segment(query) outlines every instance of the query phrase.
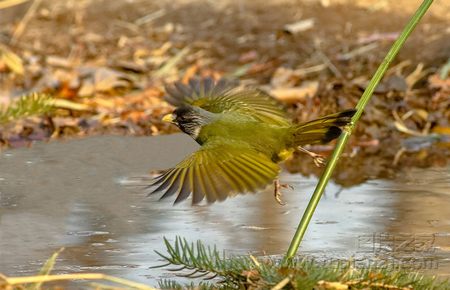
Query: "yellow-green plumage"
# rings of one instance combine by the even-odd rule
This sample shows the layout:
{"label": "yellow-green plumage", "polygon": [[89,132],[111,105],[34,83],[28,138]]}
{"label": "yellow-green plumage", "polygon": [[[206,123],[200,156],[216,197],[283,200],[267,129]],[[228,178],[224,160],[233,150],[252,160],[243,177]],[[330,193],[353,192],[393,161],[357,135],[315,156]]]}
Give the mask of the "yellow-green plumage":
{"label": "yellow-green plumage", "polygon": [[175,167],[167,170],[157,177],[151,185],[155,187],[152,192],[164,192],[162,198],[176,194],[176,202],[182,201],[192,194],[192,204],[198,203],[205,197],[208,202],[220,201],[238,193],[254,192],[265,187],[277,177],[280,169],[277,163],[288,158],[297,147],[307,144],[326,143],[337,137],[341,131],[338,126],[346,125],[354,113],[353,109],[302,124],[293,124],[286,116],[280,105],[266,93],[255,89],[243,89],[226,80],[219,80],[216,84],[211,78],[201,80],[191,79],[188,86],[178,82],[166,87],[167,92],[166,101],[178,107],[171,116],[172,122],[202,145],[200,149],[189,156]]}

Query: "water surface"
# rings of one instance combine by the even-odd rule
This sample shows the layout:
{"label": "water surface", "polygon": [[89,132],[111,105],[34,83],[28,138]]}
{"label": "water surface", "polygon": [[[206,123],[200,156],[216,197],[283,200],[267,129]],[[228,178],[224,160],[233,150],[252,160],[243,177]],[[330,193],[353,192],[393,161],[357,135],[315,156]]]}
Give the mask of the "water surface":
{"label": "water surface", "polygon": [[[56,266],[55,272],[101,272],[155,285],[156,279],[169,276],[165,270],[148,269],[159,262],[154,250],[164,251],[162,236],[173,239],[177,234],[193,241],[200,239],[206,244],[214,244],[232,254],[278,255],[285,252],[303,211],[317,182],[316,178],[283,173],[282,182],[291,184],[295,190],[285,190],[284,199],[288,204],[282,207],[275,202],[270,189],[257,194],[240,196],[213,205],[192,207],[188,201],[173,207],[170,199],[158,202],[156,197],[147,198],[140,187],[133,186],[123,181],[136,176],[143,176],[153,169],[162,169],[173,165],[197,147],[185,134],[144,138],[111,136],[95,137],[72,141],[35,144],[32,148],[21,148],[0,153],[0,273],[17,276],[35,274],[45,260],[59,248],[66,247]],[[355,257],[355,261],[375,263],[400,263],[443,276],[450,276],[450,168],[424,169],[408,169],[393,180],[374,180],[349,188],[344,188],[332,183],[328,186],[326,194],[321,201],[300,249],[301,253],[323,260]]]}

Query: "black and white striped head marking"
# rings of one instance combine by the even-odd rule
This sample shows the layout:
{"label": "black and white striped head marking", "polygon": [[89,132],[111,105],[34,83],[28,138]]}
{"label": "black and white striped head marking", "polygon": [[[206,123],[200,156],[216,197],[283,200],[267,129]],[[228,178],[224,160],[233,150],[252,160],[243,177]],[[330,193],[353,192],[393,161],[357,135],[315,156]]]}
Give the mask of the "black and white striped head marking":
{"label": "black and white striped head marking", "polygon": [[211,122],[214,114],[199,108],[190,106],[183,106],[176,109],[172,114],[172,122],[178,127],[185,133],[189,135],[194,139],[197,139],[202,127],[207,124]]}

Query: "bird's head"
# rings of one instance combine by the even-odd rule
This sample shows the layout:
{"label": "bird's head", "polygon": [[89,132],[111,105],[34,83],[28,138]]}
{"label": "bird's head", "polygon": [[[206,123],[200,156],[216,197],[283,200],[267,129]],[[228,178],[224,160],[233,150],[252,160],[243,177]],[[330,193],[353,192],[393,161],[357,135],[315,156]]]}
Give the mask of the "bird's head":
{"label": "bird's head", "polygon": [[163,121],[171,123],[175,125],[186,134],[190,135],[193,139],[197,139],[198,136],[202,127],[208,124],[214,120],[214,114],[202,109],[198,107],[188,106],[181,106],[176,109],[170,114],[165,115],[162,119]]}

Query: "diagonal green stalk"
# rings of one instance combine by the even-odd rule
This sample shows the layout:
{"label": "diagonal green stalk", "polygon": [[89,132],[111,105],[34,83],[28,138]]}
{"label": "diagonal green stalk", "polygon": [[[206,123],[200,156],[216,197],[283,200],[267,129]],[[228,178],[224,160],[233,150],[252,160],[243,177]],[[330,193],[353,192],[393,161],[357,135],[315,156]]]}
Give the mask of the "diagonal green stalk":
{"label": "diagonal green stalk", "polygon": [[393,60],[406,40],[419,22],[434,0],[424,0],[420,6],[407,24],[401,34],[395,42],[380,65],[375,73],[357,105],[356,104],[357,113],[353,116],[351,125],[347,126],[338,140],[337,144],[317,185],[309,203],[303,215],[299,225],[286,254],[286,259],[291,259],[296,253],[302,240],[311,219],[328,182],[335,168],[339,158],[342,153],[347,142],[354,128],[356,123],[360,118],[376,87],[384,75],[390,64]]}

